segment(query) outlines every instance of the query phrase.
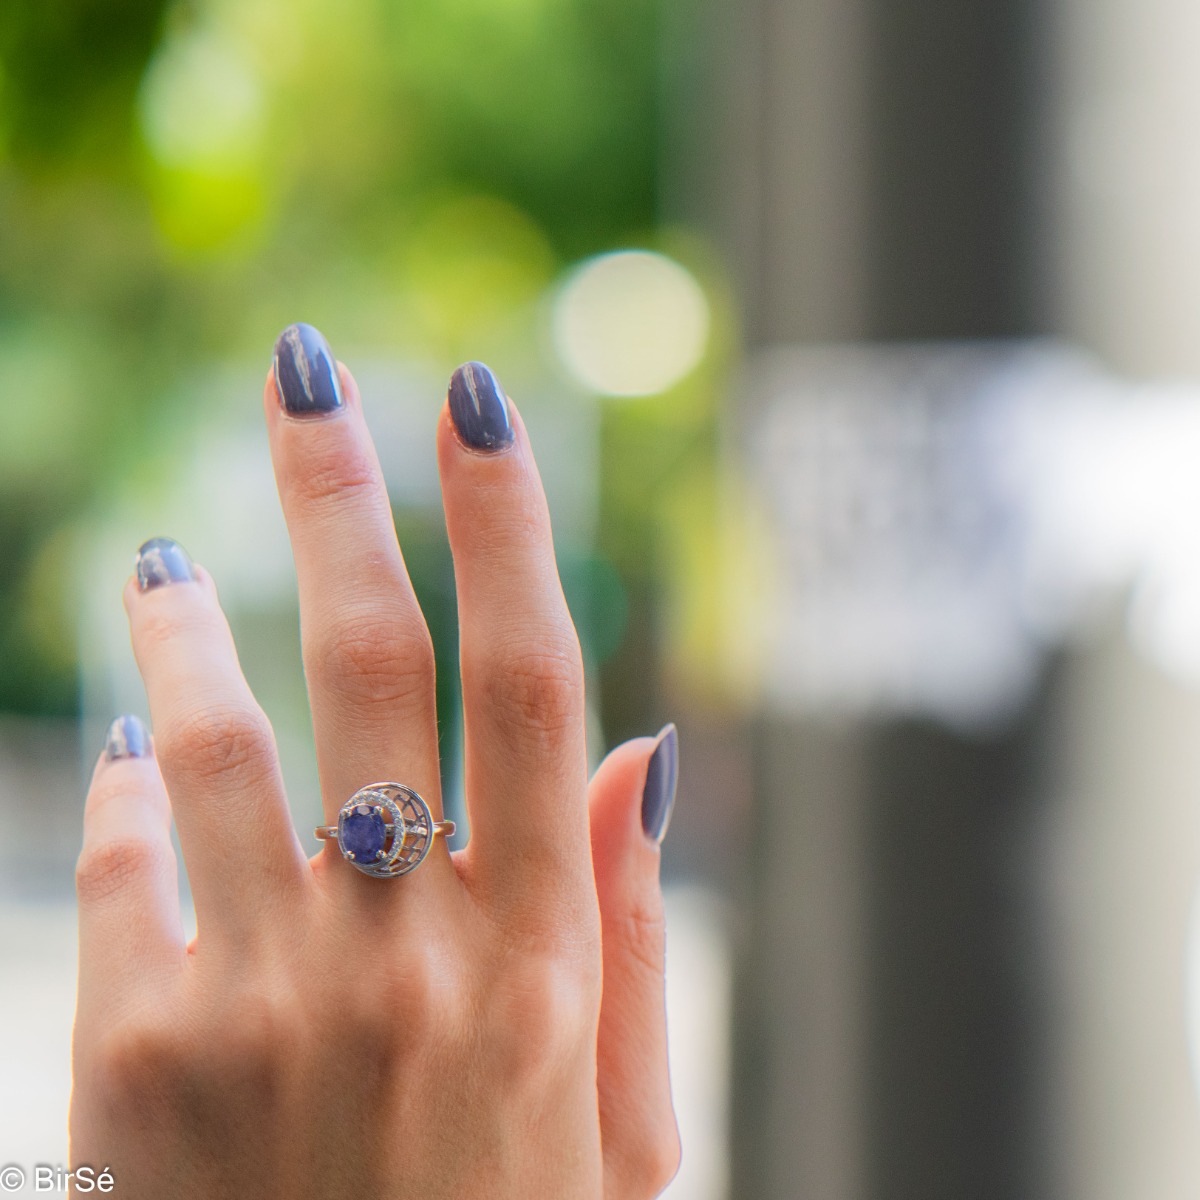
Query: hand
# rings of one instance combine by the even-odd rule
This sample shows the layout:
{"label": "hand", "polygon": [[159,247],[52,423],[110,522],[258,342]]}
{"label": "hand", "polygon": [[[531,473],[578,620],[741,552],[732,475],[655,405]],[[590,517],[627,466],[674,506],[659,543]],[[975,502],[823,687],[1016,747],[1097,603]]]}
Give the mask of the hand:
{"label": "hand", "polygon": [[[544,497],[524,427],[487,368],[471,363],[455,373],[438,428],[438,459],[458,591],[470,845],[451,857],[440,838],[413,873],[390,881],[360,874],[332,842],[308,860],[290,820],[270,725],[245,684],[211,578],[174,543],[159,538],[144,547],[124,596],[156,735],[154,748],[136,717],[115,721],[89,793],[79,868],[80,972],[71,1114],[72,1163],[109,1167],[122,1197],[363,1197],[628,1200],[659,1194],[679,1156],[666,1067],[658,847],[674,794],[675,730],[618,747],[587,785],[579,645],[558,582]],[[392,779],[415,788],[441,819],[433,650],[395,539],[391,512],[354,381],[311,326],[293,326],[281,336],[264,394],[271,449],[299,577],[302,641],[326,822],[360,786]],[[173,815],[188,868],[199,933],[184,944],[169,827]]]}

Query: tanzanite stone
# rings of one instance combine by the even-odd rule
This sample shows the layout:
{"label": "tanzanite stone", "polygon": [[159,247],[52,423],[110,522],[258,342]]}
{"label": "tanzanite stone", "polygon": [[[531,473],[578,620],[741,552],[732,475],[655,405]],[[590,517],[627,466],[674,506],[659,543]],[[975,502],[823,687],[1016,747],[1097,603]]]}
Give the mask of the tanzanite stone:
{"label": "tanzanite stone", "polygon": [[349,813],[342,815],[339,840],[343,852],[353,856],[355,862],[366,863],[374,862],[385,847],[387,832],[382,812],[379,808],[360,803]]}

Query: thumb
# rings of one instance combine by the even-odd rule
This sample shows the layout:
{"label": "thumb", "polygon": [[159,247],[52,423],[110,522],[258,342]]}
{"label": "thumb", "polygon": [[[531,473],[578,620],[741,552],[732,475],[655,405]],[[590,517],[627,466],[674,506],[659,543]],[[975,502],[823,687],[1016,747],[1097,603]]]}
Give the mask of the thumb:
{"label": "thumb", "polygon": [[659,1194],[673,1178],[679,1163],[679,1140],[670,1092],[665,1011],[665,947],[663,901],[659,880],[660,844],[670,818],[675,796],[678,765],[678,740],[675,726],[669,725],[655,738],[639,738],[618,746],[602,763],[588,787],[593,863],[602,924],[603,988],[598,1040],[597,1071],[607,1200],[646,1200]]}

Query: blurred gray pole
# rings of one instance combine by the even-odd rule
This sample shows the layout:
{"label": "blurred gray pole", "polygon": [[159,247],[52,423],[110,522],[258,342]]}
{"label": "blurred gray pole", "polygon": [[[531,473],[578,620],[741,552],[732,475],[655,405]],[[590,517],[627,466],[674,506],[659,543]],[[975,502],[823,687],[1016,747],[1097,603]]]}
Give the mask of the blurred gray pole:
{"label": "blurred gray pole", "polygon": [[749,348],[780,343],[902,338],[992,337],[1040,332],[1048,307],[1040,205],[1051,203],[1035,174],[1043,140],[1046,47],[1033,27],[1034,0],[1000,0],[985,6],[962,6],[948,0],[704,0],[707,40],[668,28],[670,39],[690,43],[681,57],[691,67],[672,89],[662,186],[667,212],[698,219],[715,234],[734,272]]}
{"label": "blurred gray pole", "polygon": [[[669,158],[662,177],[667,209],[707,223],[732,266],[750,346],[796,340],[839,340],[864,334],[868,323],[865,42],[865,0],[812,0],[796,5],[767,0],[708,0],[707,45],[689,45],[692,71],[682,71],[667,95],[678,113],[663,139]],[[861,1120],[862,988],[862,753],[857,732],[798,729],[792,723],[761,720],[751,738],[758,811],[739,931],[735,1008],[731,1195],[737,1200],[845,1200],[865,1196]],[[680,19],[668,33],[668,45],[679,46],[687,24]]]}
{"label": "blurred gray pole", "polygon": [[[763,712],[755,736],[758,813],[746,889],[736,997],[733,1195],[740,1200],[1027,1200],[1039,1194],[1028,1061],[1036,1052],[1018,945],[1031,919],[1005,890],[1012,845],[1029,813],[1018,771],[1030,744],[1027,729],[990,743],[962,738],[930,724],[849,722],[839,727]],[[690,108],[703,134],[689,170],[671,172],[670,204],[706,220],[727,252],[741,296],[749,351],[779,343],[901,338],[995,337],[1031,332],[1038,323],[1031,180],[1036,74],[1027,0],[964,5],[954,0],[726,0],[715,7],[707,72]]]}
{"label": "blurred gray pole", "polygon": [[[1124,1200],[1129,1196],[1200,1196],[1200,1110],[1188,1054],[1200,1056],[1196,1027],[1200,997],[1185,990],[1188,945],[1197,950],[1200,841],[1200,699],[1129,650],[1125,629],[1116,624],[1105,639],[1074,655],[1063,682],[1067,700],[1057,729],[1062,758],[1048,870],[1054,873],[1057,941],[1054,963],[1058,997],[1052,1064],[1055,1076],[1056,1194],[1070,1200]],[[1058,52],[1053,104],[1048,108],[1045,186],[1051,200],[1045,245],[1055,327],[1100,355],[1110,367],[1134,379],[1200,379],[1200,152],[1200,76],[1196,63],[1200,10],[1193,0],[1057,0],[1053,6]]]}

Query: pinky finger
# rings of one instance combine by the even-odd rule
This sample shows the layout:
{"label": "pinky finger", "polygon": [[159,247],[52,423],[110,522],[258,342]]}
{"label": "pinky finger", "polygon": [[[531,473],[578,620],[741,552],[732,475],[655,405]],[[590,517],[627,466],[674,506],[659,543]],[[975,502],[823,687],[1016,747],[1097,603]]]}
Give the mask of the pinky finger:
{"label": "pinky finger", "polygon": [[665,937],[662,893],[659,882],[659,848],[674,800],[679,744],[674,726],[668,726],[655,738],[640,738],[617,747],[601,764],[588,789],[594,872],[602,922],[603,990],[597,1051],[597,1076],[605,1173],[605,1200],[648,1200],[659,1195],[677,1171],[680,1151],[668,1070],[665,1002]]}
{"label": "pinky finger", "polygon": [[176,857],[170,838],[170,808],[146,727],[136,716],[126,715],[111,723],[103,755],[94,773],[85,808],[83,845],[75,873],[79,910],[79,1019],[118,1003],[128,987],[166,978],[181,966],[186,954],[178,894]]}

